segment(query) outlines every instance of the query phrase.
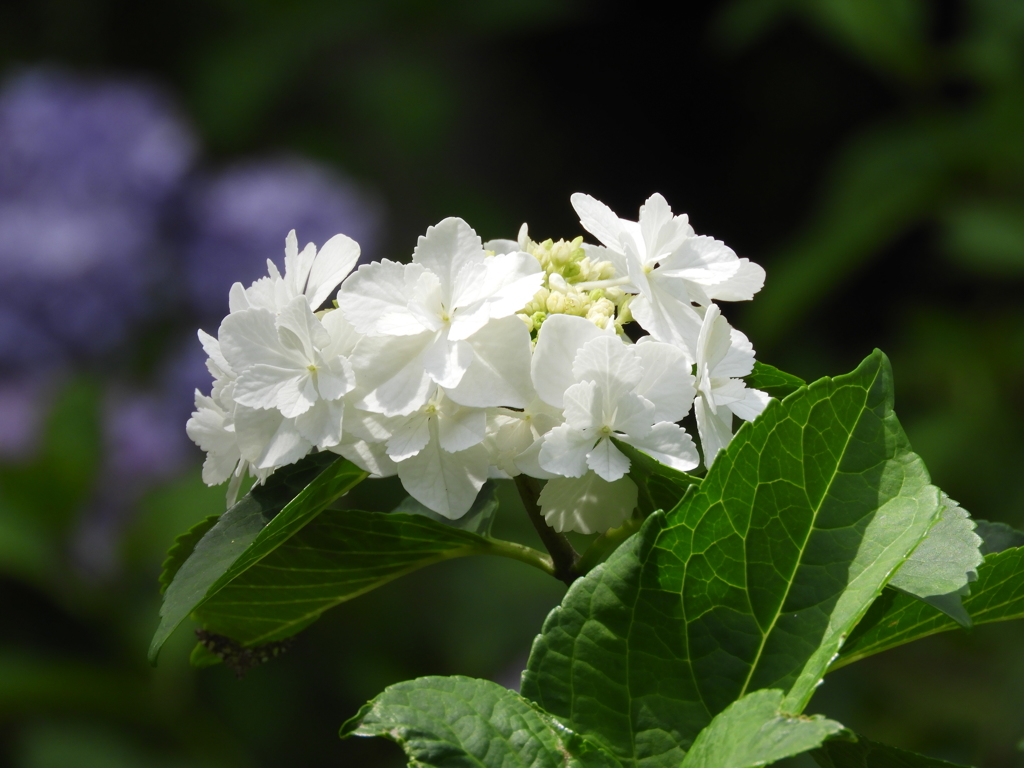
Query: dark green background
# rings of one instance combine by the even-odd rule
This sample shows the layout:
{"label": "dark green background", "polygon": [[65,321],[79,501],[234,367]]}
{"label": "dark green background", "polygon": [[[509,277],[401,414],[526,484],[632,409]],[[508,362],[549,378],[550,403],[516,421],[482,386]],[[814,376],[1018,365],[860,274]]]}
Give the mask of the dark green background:
{"label": "dark green background", "polygon": [[[207,147],[206,165],[289,149],[335,165],[381,197],[388,209],[383,255],[404,259],[423,230],[444,216],[462,215],[485,237],[512,237],[524,219],[537,239],[582,234],[567,197],[585,190],[629,217],[652,191],[661,191],[693,224],[767,267],[767,286],[752,305],[726,308],[765,361],[807,378],[848,371],[876,345],[893,358],[900,418],[938,483],[977,517],[1024,525],[1024,84],[1024,4],[1015,0],[755,0],[677,4],[671,13],[640,3],[490,0],[318,0],[143,3],[90,0],[14,0],[0,6],[0,68],[47,63],[98,73],[142,73],[166,85],[181,102]],[[125,538],[117,576],[87,583],[66,566],[66,543],[78,512],[95,494],[98,384],[87,376],[69,385],[51,417],[48,444],[34,464],[2,468],[0,481],[0,764],[22,768],[101,767],[400,765],[397,748],[381,741],[337,741],[336,729],[361,703],[392,682],[420,675],[460,673],[513,682],[544,615],[563,592],[559,584],[513,561],[448,562],[334,611],[303,634],[291,652],[238,682],[222,667],[193,673],[185,663],[192,639],[179,630],[152,671],[144,660],[158,605],[155,575],[172,537],[222,505],[222,489],[204,489],[195,470],[147,494]],[[1024,629],[1014,624],[939,637],[850,666],[828,679],[811,705],[876,740],[979,766],[1024,764]],[[511,503],[499,525],[526,538]],[[388,506],[385,490],[361,490],[366,506]]]}

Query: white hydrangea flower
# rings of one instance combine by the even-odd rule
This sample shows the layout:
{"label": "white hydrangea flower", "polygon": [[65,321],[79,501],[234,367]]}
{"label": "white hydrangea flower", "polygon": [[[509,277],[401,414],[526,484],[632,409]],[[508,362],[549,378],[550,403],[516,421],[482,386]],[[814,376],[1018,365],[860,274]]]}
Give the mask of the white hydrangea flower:
{"label": "white hydrangea flower", "polygon": [[318,250],[311,242],[299,253],[295,229],[286,236],[285,251],[285,274],[281,274],[272,260],[267,260],[269,275],[256,281],[247,289],[237,282],[231,288],[229,294],[229,311],[232,313],[254,308],[261,308],[277,314],[298,296],[304,296],[311,310],[318,310],[353,269],[360,257],[360,246],[351,238],[340,233],[331,238]]}
{"label": "white hydrangea flower", "polygon": [[539,438],[563,422],[562,411],[535,397],[523,410],[500,408],[490,409],[488,416],[488,431],[487,446],[491,455],[491,463],[499,472],[500,477],[515,477],[524,471],[519,465],[520,461],[534,470],[525,473],[537,477],[550,476],[536,465],[536,456],[529,457],[528,452],[536,445],[539,452]]}
{"label": "white hydrangea flower", "polygon": [[230,500],[246,472],[263,481],[278,467],[296,462],[312,450],[333,448],[342,441],[346,394],[354,388],[354,372],[346,359],[360,338],[339,312],[329,311],[315,315],[313,310],[324,303],[357,261],[360,247],[344,234],[333,237],[318,251],[312,243],[299,253],[294,230],[287,237],[284,276],[269,261],[270,275],[246,289],[236,282],[231,291],[231,312],[221,325],[218,339],[199,331],[214,381],[210,397],[196,392],[196,410],[186,427],[189,436],[207,452],[203,480],[213,486],[231,477]]}
{"label": "white hydrangea flower", "polygon": [[[692,363],[678,347],[653,341],[629,346],[614,334],[576,316],[554,315],[546,320],[540,331],[532,365],[533,383],[540,398],[550,406],[563,411],[565,422],[549,430],[516,460],[518,468],[530,475],[551,478],[540,499],[545,519],[557,530],[592,532],[624,521],[635,505],[636,487],[626,476],[630,461],[612,442],[612,436],[679,470],[693,469],[700,461],[691,437],[675,423],[688,413],[694,396]],[[567,501],[576,492],[581,504],[570,509]],[[603,507],[595,495],[604,492],[608,495]],[[596,520],[586,510],[604,509]],[[587,482],[568,483],[564,480],[582,478]]]}
{"label": "white hydrangea flower", "polygon": [[483,443],[487,435],[487,414],[485,409],[459,405],[450,399],[441,388],[435,386],[426,405],[412,414],[391,419],[389,427],[390,435],[384,444],[387,457],[397,464],[397,473],[408,493],[429,508],[451,519],[457,519],[468,511],[488,476],[489,452]]}
{"label": "white hydrangea flower", "polygon": [[243,477],[247,472],[262,482],[272,472],[273,467],[262,469],[258,467],[265,445],[254,448],[251,437],[243,432],[241,440],[236,425],[236,415],[240,408],[233,400],[236,375],[224,356],[217,339],[200,330],[198,334],[201,344],[208,355],[207,366],[214,379],[210,397],[195,391],[195,410],[186,425],[186,433],[207,455],[203,467],[203,480],[210,486],[232,479],[228,491],[228,505],[233,504]]}
{"label": "white hydrangea flower", "polygon": [[584,227],[606,246],[592,249],[598,257],[612,261],[620,278],[608,282],[637,295],[629,306],[633,316],[655,339],[679,346],[692,355],[701,324],[701,309],[715,299],[731,301],[748,300],[764,285],[764,269],[746,259],[741,259],[723,243],[710,237],[696,236],[685,214],[674,216],[663,196],[654,193],[640,209],[639,221],[622,220],[607,206],[587,194],[575,193],[570,199]]}
{"label": "white hydrangea flower", "polygon": [[697,392],[694,408],[706,466],[710,467],[718,452],[728,445],[733,435],[733,414],[747,421],[755,419],[764,409],[770,398],[762,391],[748,388],[741,379],[752,372],[755,354],[751,344],[744,334],[732,328],[717,306],[712,304],[707,309],[697,342]]}
{"label": "white hydrangea flower", "polygon": [[[385,260],[362,266],[343,283],[338,295],[339,306],[357,331],[371,338],[395,339],[365,345],[378,363],[369,372],[376,383],[364,400],[366,407],[390,415],[407,415],[426,405],[434,384],[445,388],[454,401],[477,405],[481,397],[479,387],[458,388],[475,362],[482,377],[510,392],[519,389],[515,382],[523,377],[518,363],[506,359],[501,350],[514,348],[519,341],[514,323],[490,323],[512,317],[536,292],[544,275],[538,261],[527,253],[517,252],[488,256],[478,235],[461,219],[449,218],[430,228],[418,242],[410,265]],[[503,402],[497,397],[487,404],[523,407],[525,402]]]}
{"label": "white hydrangea flower", "polygon": [[[235,402],[256,409],[277,409],[283,417],[299,419],[305,424],[300,429],[318,435],[317,443],[332,440],[332,435],[324,434],[325,430],[338,433],[330,444],[336,444],[340,438],[341,404],[338,400],[355,387],[355,376],[351,365],[338,347],[352,347],[352,331],[340,313],[330,311],[322,322],[312,313],[305,298],[301,296],[291,300],[277,316],[265,309],[250,309],[230,314],[221,324],[219,338],[224,357],[237,373],[234,394]],[[337,409],[337,427],[314,423],[321,412],[312,413],[308,419],[300,419],[320,403],[333,404]]]}

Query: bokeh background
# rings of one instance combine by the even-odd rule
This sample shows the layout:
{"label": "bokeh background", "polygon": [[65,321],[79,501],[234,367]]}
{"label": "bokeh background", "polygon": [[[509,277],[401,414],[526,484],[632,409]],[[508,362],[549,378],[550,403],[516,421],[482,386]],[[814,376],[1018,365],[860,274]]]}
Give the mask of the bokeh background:
{"label": "bokeh background", "polygon": [[[281,255],[287,229],[319,243],[339,230],[360,240],[365,258],[408,258],[417,235],[444,216],[461,215],[486,238],[513,237],[523,220],[537,239],[582,235],[567,198],[585,190],[629,216],[656,190],[696,226],[768,268],[767,286],[752,304],[727,308],[765,361],[808,378],[848,371],[876,345],[889,353],[895,367],[898,414],[938,483],[977,517],[1024,525],[1024,4],[1012,0],[739,0],[676,4],[671,12],[643,3],[548,0],[190,0],[157,4],[107,0],[10,0],[0,6],[0,765],[15,768],[133,768],[402,765],[397,747],[377,740],[338,741],[337,728],[361,703],[392,682],[426,674],[469,674],[514,685],[543,616],[561,598],[562,586],[514,562],[447,562],[334,610],[304,633],[289,653],[238,681],[223,666],[196,672],[186,665],[193,638],[179,630],[153,670],[144,658],[160,604],[155,576],[172,537],[223,506],[224,490],[201,485],[198,452],[183,435],[193,388],[209,386],[194,328],[216,331],[231,281],[251,281]],[[1024,766],[1024,626],[1009,624],[942,636],[853,665],[827,679],[812,706],[881,741],[980,766]],[[530,540],[507,488],[503,532]],[[362,489],[360,503],[386,509],[395,488]]]}

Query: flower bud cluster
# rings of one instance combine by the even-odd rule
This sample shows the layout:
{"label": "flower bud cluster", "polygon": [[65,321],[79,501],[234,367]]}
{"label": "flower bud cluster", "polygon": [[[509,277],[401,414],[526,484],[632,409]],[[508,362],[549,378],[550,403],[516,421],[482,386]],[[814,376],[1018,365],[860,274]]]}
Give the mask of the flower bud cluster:
{"label": "flower bud cluster", "polygon": [[548,239],[539,243],[529,239],[527,226],[523,224],[517,246],[536,258],[544,271],[543,285],[517,316],[524,322],[535,341],[537,332],[548,315],[563,314],[583,317],[602,328],[615,328],[621,331],[620,308],[627,295],[617,288],[588,289],[586,284],[612,280],[617,277],[614,265],[608,260],[598,261],[592,260],[585,249],[582,235],[570,241]]}
{"label": "flower bud cluster", "polygon": [[[284,274],[270,264],[270,274],[246,288],[236,283],[230,291],[230,311],[215,337],[199,332],[215,382],[210,395],[196,394],[196,409],[187,433],[208,453],[203,478],[212,485],[232,477],[232,493],[247,472],[259,479],[315,450],[337,452],[377,477],[397,474],[407,491],[424,505],[454,520],[467,512],[486,478],[524,474],[547,481],[539,501],[546,520],[558,531],[599,532],[620,524],[636,507],[638,488],[629,476],[630,460],[619,448],[625,443],[680,471],[696,468],[702,461],[692,437],[677,423],[694,410],[706,465],[731,440],[734,415],[751,420],[766,406],[767,396],[744,385],[755,355],[745,336],[729,326],[714,301],[750,299],[763,283],[763,270],[711,238],[696,236],[684,216],[674,216],[659,194],[648,199],[637,222],[620,219],[596,199],[572,196],[582,224],[602,242],[587,246],[582,239],[533,242],[524,224],[517,240],[483,242],[462,219],[445,219],[421,237],[408,264],[383,260],[353,269],[359,258],[359,245],[342,235],[299,252],[294,232],[287,237]],[[633,318],[650,334],[634,345],[621,329]]]}

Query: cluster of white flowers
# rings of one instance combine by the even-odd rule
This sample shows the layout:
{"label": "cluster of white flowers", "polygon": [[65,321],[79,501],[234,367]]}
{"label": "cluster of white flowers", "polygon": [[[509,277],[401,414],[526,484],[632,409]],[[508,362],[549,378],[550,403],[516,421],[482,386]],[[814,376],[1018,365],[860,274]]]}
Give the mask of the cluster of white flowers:
{"label": "cluster of white flowers", "polygon": [[[236,282],[230,293],[230,311],[215,337],[199,332],[215,382],[209,396],[196,392],[196,411],[187,426],[189,436],[208,454],[202,476],[211,485],[231,479],[230,497],[247,473],[259,479],[315,450],[335,451],[377,477],[397,474],[410,496],[453,520],[468,511],[486,478],[525,475],[547,480],[539,500],[546,521],[556,530],[589,533],[621,525],[637,505],[637,487],[627,474],[631,463],[614,442],[628,444],[677,470],[693,470],[701,461],[692,437],[678,424],[693,408],[707,466],[733,436],[733,415],[750,421],[762,411],[769,398],[741,381],[753,370],[754,350],[745,336],[729,326],[714,301],[750,300],[763,284],[764,271],[713,238],[695,235],[685,215],[674,215],[662,195],[654,194],[640,209],[638,222],[622,219],[590,195],[571,196],[582,225],[602,243],[531,241],[525,224],[516,240],[482,241],[465,221],[452,217],[427,230],[407,264],[383,260],[354,269],[360,246],[343,234],[299,252],[294,231],[286,239],[284,275],[270,262],[268,275],[246,288]],[[634,344],[622,330],[633,319],[650,334]]]}

